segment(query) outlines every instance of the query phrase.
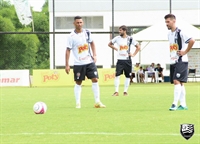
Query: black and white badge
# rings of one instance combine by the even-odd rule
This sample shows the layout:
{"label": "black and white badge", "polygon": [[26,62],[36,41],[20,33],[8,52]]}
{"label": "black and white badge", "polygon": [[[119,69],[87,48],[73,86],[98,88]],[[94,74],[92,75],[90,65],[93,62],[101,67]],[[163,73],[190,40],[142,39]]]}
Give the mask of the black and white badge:
{"label": "black and white badge", "polygon": [[180,132],[183,137],[187,140],[191,138],[193,136],[194,132],[194,125],[192,124],[181,124],[180,127]]}

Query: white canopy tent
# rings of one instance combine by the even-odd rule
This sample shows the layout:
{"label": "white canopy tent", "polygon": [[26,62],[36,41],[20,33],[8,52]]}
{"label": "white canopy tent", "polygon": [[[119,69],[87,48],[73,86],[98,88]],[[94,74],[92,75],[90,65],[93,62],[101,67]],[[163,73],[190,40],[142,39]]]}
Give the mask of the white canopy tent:
{"label": "white canopy tent", "polygon": [[[161,42],[162,43],[163,43],[162,47],[169,47],[168,41],[168,37],[167,37],[169,30],[168,30],[164,21],[163,19],[163,21],[155,23],[155,24],[141,31],[134,35],[133,34],[133,38],[141,43],[141,50],[139,54],[139,61],[141,64],[141,51],[142,51],[150,45],[152,44],[150,43],[154,43],[154,48],[156,43],[160,44],[158,47],[161,47]],[[194,48],[200,48],[200,29],[199,29],[184,21],[178,19],[176,23],[177,27],[184,31],[184,33],[185,33],[192,36],[196,41],[193,47]],[[161,52],[163,50],[162,48]]]}
{"label": "white canopy tent", "polygon": [[[164,19],[162,22],[158,22],[151,26],[146,29],[143,30],[134,35],[134,38],[138,41],[142,42],[161,41],[165,41],[169,40],[167,38],[168,30],[164,21]],[[182,20],[177,20],[177,24],[176,22],[177,27],[183,30],[184,32],[185,33],[191,35],[196,41],[200,41],[200,29],[197,28],[186,22]]]}

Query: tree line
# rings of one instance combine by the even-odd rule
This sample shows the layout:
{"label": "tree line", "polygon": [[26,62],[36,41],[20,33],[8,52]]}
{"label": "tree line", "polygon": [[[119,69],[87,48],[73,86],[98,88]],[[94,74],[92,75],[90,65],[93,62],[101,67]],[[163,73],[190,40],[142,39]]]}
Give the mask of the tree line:
{"label": "tree line", "polygon": [[[40,69],[49,68],[49,34],[2,34],[4,33],[0,34],[0,70],[7,69]],[[6,1],[1,1],[0,4],[0,32],[32,32],[33,28],[32,24],[25,26],[21,24],[18,18],[13,5]],[[49,19],[48,4],[48,0],[46,0],[46,1],[43,6],[41,12],[36,12],[32,10],[32,16],[34,23],[34,31],[43,32],[49,32]]]}

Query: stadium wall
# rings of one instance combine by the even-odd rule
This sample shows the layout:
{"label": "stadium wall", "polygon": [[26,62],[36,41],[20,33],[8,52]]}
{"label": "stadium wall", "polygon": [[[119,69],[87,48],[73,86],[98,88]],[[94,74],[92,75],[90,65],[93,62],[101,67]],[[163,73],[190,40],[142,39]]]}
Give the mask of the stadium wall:
{"label": "stadium wall", "polygon": [[[161,10],[157,11],[115,11],[115,18],[114,22],[116,27],[120,26],[124,24],[128,26],[150,26],[159,21],[164,20],[164,15],[168,13],[168,10]],[[141,64],[149,64],[153,62],[161,64],[165,69],[165,65],[169,63],[169,57],[168,45],[161,43],[157,42],[150,45],[141,52]],[[96,44],[97,51],[98,57],[97,65],[103,66],[103,68],[110,68],[112,64],[112,51],[107,45],[111,38],[111,34],[93,34],[93,38]],[[84,12],[86,11],[80,12],[61,12],[57,11],[55,14],[56,17],[61,16],[66,16],[66,17],[70,16],[72,17],[77,15],[86,16],[103,16],[103,29],[90,29],[91,32],[106,32],[110,31],[111,26],[112,22],[111,19],[112,15],[111,12],[106,11],[98,12]],[[67,34],[56,34],[55,39],[55,62],[56,66],[65,66],[65,54]],[[197,14],[199,14],[199,10],[184,10],[184,14],[182,10],[174,10],[173,13],[178,17],[184,19],[189,23],[195,25],[200,25],[200,19]],[[53,67],[53,48],[52,41],[54,36],[50,35],[50,52],[51,70]],[[56,29],[56,32],[68,32],[72,31],[72,29]],[[52,32],[52,12],[50,12],[50,29]],[[139,62],[139,54],[133,59],[133,63]],[[73,65],[73,55],[70,60],[70,65]],[[116,52],[114,56],[116,57]],[[116,58],[115,60],[114,64],[116,62]],[[149,34],[152,35],[154,34]]]}

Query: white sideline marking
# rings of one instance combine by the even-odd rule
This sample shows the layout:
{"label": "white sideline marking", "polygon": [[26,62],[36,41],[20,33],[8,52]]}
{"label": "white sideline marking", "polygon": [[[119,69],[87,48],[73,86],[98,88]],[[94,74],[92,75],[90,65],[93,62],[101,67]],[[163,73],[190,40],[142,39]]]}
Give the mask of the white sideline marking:
{"label": "white sideline marking", "polygon": [[[65,132],[61,133],[60,132],[56,133],[21,133],[5,134],[0,134],[0,136],[11,136],[26,135],[104,135],[119,136],[131,135],[146,136],[181,136],[181,134],[177,133],[120,133],[104,132]],[[200,136],[200,134],[193,134],[196,136]]]}

